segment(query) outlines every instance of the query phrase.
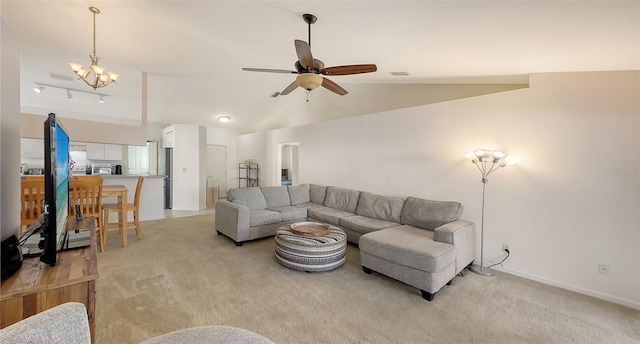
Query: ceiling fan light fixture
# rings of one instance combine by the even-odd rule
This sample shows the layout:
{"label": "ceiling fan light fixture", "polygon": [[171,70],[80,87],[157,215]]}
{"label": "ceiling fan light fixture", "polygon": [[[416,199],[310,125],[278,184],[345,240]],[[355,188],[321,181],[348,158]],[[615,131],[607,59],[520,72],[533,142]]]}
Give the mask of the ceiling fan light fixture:
{"label": "ceiling fan light fixture", "polygon": [[323,77],[317,74],[311,73],[305,73],[297,75],[296,79],[299,86],[309,91],[317,88],[321,86],[323,82]]}

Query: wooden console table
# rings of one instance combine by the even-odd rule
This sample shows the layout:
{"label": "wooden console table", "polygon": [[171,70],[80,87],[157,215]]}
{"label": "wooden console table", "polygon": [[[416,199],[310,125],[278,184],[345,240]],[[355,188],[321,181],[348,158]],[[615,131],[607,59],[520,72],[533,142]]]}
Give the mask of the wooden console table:
{"label": "wooden console table", "polygon": [[98,277],[95,221],[95,217],[87,217],[80,221],[70,218],[67,224],[67,231],[89,228],[91,236],[91,243],[89,247],[67,250],[58,253],[56,265],[52,267],[47,264],[40,262],[39,257],[25,259],[21,268],[9,278],[2,282],[0,294],[0,328],[8,326],[32,315],[66,302],[79,302],[84,304],[87,309],[92,342],[95,342],[95,284]]}

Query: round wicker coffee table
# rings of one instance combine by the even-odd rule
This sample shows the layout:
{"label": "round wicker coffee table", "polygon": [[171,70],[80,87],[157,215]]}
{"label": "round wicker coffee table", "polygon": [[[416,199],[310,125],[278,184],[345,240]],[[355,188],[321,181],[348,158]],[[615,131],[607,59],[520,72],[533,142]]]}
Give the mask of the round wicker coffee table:
{"label": "round wicker coffee table", "polygon": [[329,271],[337,268],[344,264],[346,260],[346,235],[342,229],[334,226],[329,226],[329,233],[320,236],[300,235],[291,232],[290,225],[279,227],[275,235],[275,255],[279,263],[288,268],[310,272],[316,272]]}

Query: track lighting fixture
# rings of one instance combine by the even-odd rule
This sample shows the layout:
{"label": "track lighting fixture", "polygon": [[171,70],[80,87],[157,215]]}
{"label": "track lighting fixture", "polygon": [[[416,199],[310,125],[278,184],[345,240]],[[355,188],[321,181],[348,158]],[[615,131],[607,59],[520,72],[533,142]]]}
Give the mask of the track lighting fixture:
{"label": "track lighting fixture", "polygon": [[100,103],[104,103],[105,99],[108,95],[100,93],[81,90],[77,89],[58,86],[47,84],[36,83],[36,87],[33,88],[34,92],[40,93],[47,87],[65,90],[66,92],[66,96],[69,100],[73,98],[72,92],[76,92],[96,95],[99,97],[98,102]]}

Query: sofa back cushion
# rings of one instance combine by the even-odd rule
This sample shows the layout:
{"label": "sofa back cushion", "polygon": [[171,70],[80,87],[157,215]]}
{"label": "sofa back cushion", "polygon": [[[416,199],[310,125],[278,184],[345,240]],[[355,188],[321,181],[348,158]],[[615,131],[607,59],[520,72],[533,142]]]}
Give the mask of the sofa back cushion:
{"label": "sofa back cushion", "polygon": [[442,225],[459,219],[464,209],[462,204],[458,202],[446,201],[434,201],[412,197],[408,197],[405,201],[401,214],[401,223],[415,226],[432,230]]}
{"label": "sofa back cushion", "polygon": [[404,198],[381,196],[366,192],[361,192],[356,214],[367,217],[392,222],[400,223],[401,214],[404,203]]}
{"label": "sofa back cushion", "polygon": [[319,204],[323,205],[326,197],[327,187],[327,186],[318,185],[314,184],[309,184],[310,194],[310,201],[313,203]]}
{"label": "sofa back cushion", "polygon": [[288,191],[291,202],[291,205],[296,205],[310,202],[310,190],[308,184],[300,184],[302,185],[293,186],[291,185],[287,186]]}
{"label": "sofa back cushion", "polygon": [[358,201],[360,196],[360,192],[355,190],[349,190],[331,186],[327,187],[326,197],[324,201],[324,205],[331,208],[351,213],[355,213],[358,205]]}
{"label": "sofa back cushion", "polygon": [[269,186],[267,187],[262,187],[260,188],[266,201],[267,208],[286,206],[291,205],[289,194],[286,186]]}
{"label": "sofa back cushion", "polygon": [[262,192],[259,187],[250,187],[252,188],[229,189],[227,193],[227,199],[231,202],[239,204],[245,206],[251,210],[263,209],[267,207],[267,204]]}

